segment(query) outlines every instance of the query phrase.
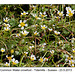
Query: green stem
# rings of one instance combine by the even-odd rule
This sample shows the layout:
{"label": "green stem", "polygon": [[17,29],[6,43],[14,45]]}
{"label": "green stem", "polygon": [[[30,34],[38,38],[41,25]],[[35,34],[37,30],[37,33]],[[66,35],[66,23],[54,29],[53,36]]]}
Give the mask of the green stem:
{"label": "green stem", "polygon": [[2,51],[1,60],[1,64],[2,62],[3,52]]}
{"label": "green stem", "polygon": [[19,67],[21,66],[22,61],[24,57],[24,55],[22,55],[20,60]]}

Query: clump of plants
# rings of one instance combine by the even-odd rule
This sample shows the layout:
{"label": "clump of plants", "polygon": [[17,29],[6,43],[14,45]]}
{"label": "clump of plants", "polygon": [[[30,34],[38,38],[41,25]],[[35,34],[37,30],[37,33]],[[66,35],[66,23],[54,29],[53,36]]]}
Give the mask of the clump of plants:
{"label": "clump of plants", "polygon": [[52,4],[48,5],[23,5],[19,4],[21,5],[0,5],[0,66],[3,67],[75,67],[75,36],[74,38],[75,32],[75,5],[50,5]]}

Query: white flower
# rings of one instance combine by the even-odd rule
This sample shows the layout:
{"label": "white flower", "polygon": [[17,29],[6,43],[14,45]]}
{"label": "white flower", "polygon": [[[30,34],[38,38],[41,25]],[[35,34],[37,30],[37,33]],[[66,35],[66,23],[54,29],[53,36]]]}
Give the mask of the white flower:
{"label": "white flower", "polygon": [[57,16],[53,16],[57,19],[61,18],[58,16]]}
{"label": "white flower", "polygon": [[4,27],[4,29],[5,31],[9,31],[11,29],[8,27]]}
{"label": "white flower", "polygon": [[22,21],[23,20],[20,20],[20,24],[17,26],[21,27],[22,31],[24,28],[25,25],[27,28],[28,24],[25,24],[26,20]]}
{"label": "white flower", "polygon": [[29,52],[24,52],[25,57],[28,53]]}
{"label": "white flower", "polygon": [[21,32],[25,37],[29,32],[28,32],[25,30]]}
{"label": "white flower", "polygon": [[48,61],[48,57],[47,59],[45,56],[44,61]]}
{"label": "white flower", "polygon": [[37,24],[33,25],[31,26],[33,27],[37,27],[39,25]]}
{"label": "white flower", "polygon": [[12,60],[11,60],[13,65],[15,65],[19,63],[17,59],[16,61],[14,57]]}
{"label": "white flower", "polygon": [[41,29],[45,30],[47,27],[46,25],[41,25]]}
{"label": "white flower", "polygon": [[55,26],[54,23],[53,26]]}
{"label": "white flower", "polygon": [[37,14],[31,13],[31,15],[37,19],[42,19],[38,17]]}
{"label": "white flower", "polygon": [[10,66],[10,63],[6,62],[5,65],[6,66]]}
{"label": "white flower", "polygon": [[30,58],[33,62],[34,59],[35,61],[36,59],[35,55],[32,54]]}
{"label": "white flower", "polygon": [[35,30],[34,35],[38,35],[40,33],[36,31]]}
{"label": "white flower", "polygon": [[58,16],[63,16],[64,15],[62,10],[61,12],[59,11],[56,13],[60,15]]}
{"label": "white flower", "polygon": [[73,58],[72,54],[70,57]]}
{"label": "white flower", "polygon": [[44,45],[46,45],[46,43],[41,44]]}
{"label": "white flower", "polygon": [[66,55],[64,55],[67,59],[69,56],[65,54]]}
{"label": "white flower", "polygon": [[21,15],[25,15],[29,13],[24,11],[23,10],[23,14],[22,12]]}
{"label": "white flower", "polygon": [[8,22],[10,19],[9,20],[7,16],[6,18],[3,18],[4,23],[5,22]]}
{"label": "white flower", "polygon": [[57,35],[61,33],[60,32],[55,31],[53,32]]}
{"label": "white flower", "polygon": [[45,50],[43,46],[42,50],[44,51]]}
{"label": "white flower", "polygon": [[66,7],[67,12],[66,16],[70,16],[69,17],[73,16],[74,12],[75,11],[70,8],[71,7]]}
{"label": "white flower", "polygon": [[42,12],[44,13],[40,12],[40,16],[42,17],[46,17],[46,15],[47,17],[46,12]]}
{"label": "white flower", "polygon": [[5,52],[5,49],[3,48],[1,48],[1,52]]}
{"label": "white flower", "polygon": [[50,31],[54,30],[51,28],[52,29],[48,28],[49,32]]}
{"label": "white flower", "polygon": [[54,50],[51,50],[50,53],[53,54],[54,52]]}
{"label": "white flower", "polygon": [[75,63],[74,60],[69,60],[69,64],[74,64]]}
{"label": "white flower", "polygon": [[61,39],[58,43],[60,44],[64,42],[62,41]]}
{"label": "white flower", "polygon": [[75,47],[73,50],[72,48],[73,53],[75,53]]}
{"label": "white flower", "polygon": [[15,55],[8,56],[7,54],[6,57],[9,61],[10,62],[14,56]]}
{"label": "white flower", "polygon": [[74,37],[71,39],[71,43],[74,43],[75,38]]}
{"label": "white flower", "polygon": [[70,65],[73,67],[74,67],[74,64]]}
{"label": "white flower", "polygon": [[32,46],[29,46],[30,49],[32,49]]}
{"label": "white flower", "polygon": [[[46,43],[44,43],[43,42],[42,47],[45,48]],[[43,48],[42,50],[44,50]]]}
{"label": "white flower", "polygon": [[20,33],[17,33],[16,36],[17,37],[21,36]]}
{"label": "white flower", "polygon": [[31,47],[34,48],[34,46]]}
{"label": "white flower", "polygon": [[66,57],[65,61],[72,60],[73,56],[64,55],[66,56]]}
{"label": "white flower", "polygon": [[43,63],[44,61],[45,60],[41,57],[40,56],[39,62]]}
{"label": "white flower", "polygon": [[65,61],[67,62],[68,60],[66,57]]}
{"label": "white flower", "polygon": [[5,27],[10,27],[10,25],[5,23],[4,22]]}
{"label": "white flower", "polygon": [[67,13],[70,13],[72,10],[70,7],[66,7]]}
{"label": "white flower", "polygon": [[1,25],[1,21],[0,23]]}
{"label": "white flower", "polygon": [[[15,56],[13,55],[9,56],[9,57],[13,58]],[[8,55],[6,55],[6,58],[8,58]]]}
{"label": "white flower", "polygon": [[32,8],[36,8],[37,7],[33,5]]}
{"label": "white flower", "polygon": [[29,46],[30,49],[34,48],[34,46]]}

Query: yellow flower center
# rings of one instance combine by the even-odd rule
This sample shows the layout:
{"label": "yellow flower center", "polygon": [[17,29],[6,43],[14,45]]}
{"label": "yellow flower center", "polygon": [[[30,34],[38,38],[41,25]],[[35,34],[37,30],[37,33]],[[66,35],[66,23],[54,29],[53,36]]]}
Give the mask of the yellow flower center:
{"label": "yellow flower center", "polygon": [[42,14],[41,16],[44,17],[46,16]]}
{"label": "yellow flower center", "polygon": [[40,62],[43,62],[43,60],[44,59],[40,58]]}
{"label": "yellow flower center", "polygon": [[3,8],[6,10],[6,7]]}
{"label": "yellow flower center", "polygon": [[34,35],[37,35],[37,33],[34,33]]}
{"label": "yellow flower center", "polygon": [[8,27],[7,23],[6,25],[5,23],[5,27]]}
{"label": "yellow flower center", "polygon": [[39,17],[35,16],[36,19],[39,19],[37,18]]}
{"label": "yellow flower center", "polygon": [[55,35],[58,35],[58,33],[55,33]]}
{"label": "yellow flower center", "polygon": [[71,60],[71,57],[68,57],[68,60]]}
{"label": "yellow flower center", "polygon": [[71,13],[71,10],[68,9],[69,13]]}
{"label": "yellow flower center", "polygon": [[10,59],[11,61],[12,57],[7,57],[9,61]]}
{"label": "yellow flower center", "polygon": [[0,50],[3,52],[4,52],[4,50]]}
{"label": "yellow flower center", "polygon": [[33,61],[34,59],[34,57],[29,58]]}
{"label": "yellow flower center", "polygon": [[70,63],[73,64],[72,60]]}
{"label": "yellow flower center", "polygon": [[74,67],[73,65],[72,67]]}
{"label": "yellow flower center", "polygon": [[24,55],[26,56],[28,54],[25,53]]}
{"label": "yellow flower center", "polygon": [[21,27],[24,27],[25,26],[24,22],[22,22],[20,23]]}
{"label": "yellow flower center", "polygon": [[23,15],[26,15],[26,13],[23,13]]}
{"label": "yellow flower center", "polygon": [[64,14],[60,13],[58,14],[61,16]]}
{"label": "yellow flower center", "polygon": [[34,25],[37,27],[39,25]]}
{"label": "yellow flower center", "polygon": [[10,29],[5,29],[5,31],[8,31]]}
{"label": "yellow flower center", "polygon": [[9,66],[7,63],[6,66]]}
{"label": "yellow flower center", "polygon": [[72,16],[73,16],[73,13],[70,13],[67,15]]}
{"label": "yellow flower center", "polygon": [[6,22],[8,22],[7,18],[5,21]]}
{"label": "yellow flower center", "polygon": [[19,36],[19,34],[16,35]]}
{"label": "yellow flower center", "polygon": [[42,28],[44,31],[46,27],[42,27]]}
{"label": "yellow flower center", "polygon": [[75,53],[75,50],[73,50],[73,53]]}
{"label": "yellow flower center", "polygon": [[55,51],[52,51],[52,55],[54,52]]}
{"label": "yellow flower center", "polygon": [[47,60],[49,59],[45,57],[45,60]]}
{"label": "yellow flower center", "polygon": [[19,16],[22,17],[22,15]]}
{"label": "yellow flower center", "polygon": [[55,17],[58,19],[60,17]]}
{"label": "yellow flower center", "polygon": [[25,36],[28,34],[26,33],[22,34]]}
{"label": "yellow flower center", "polygon": [[11,53],[14,53],[14,50],[12,48]]}
{"label": "yellow flower center", "polygon": [[15,61],[14,63],[13,61],[13,65],[16,65]]}

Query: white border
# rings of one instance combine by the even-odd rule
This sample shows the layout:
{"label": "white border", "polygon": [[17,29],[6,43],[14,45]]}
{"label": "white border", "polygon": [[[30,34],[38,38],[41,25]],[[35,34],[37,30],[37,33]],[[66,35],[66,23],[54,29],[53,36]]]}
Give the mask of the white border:
{"label": "white border", "polygon": [[[27,67],[23,68],[19,67],[14,68],[10,67],[4,68],[6,67],[0,67],[0,69],[27,69],[25,68],[29,69],[33,69],[32,70],[37,68],[38,69],[58,69],[56,70],[63,69],[72,69],[73,71],[72,72],[68,71],[64,71],[66,72],[62,71],[61,72],[59,71],[54,71],[56,72],[50,71],[51,72],[47,71],[43,72],[44,71],[36,71],[38,72],[34,71],[30,71],[32,72],[26,71],[22,71],[24,72],[18,71],[10,71],[12,72],[7,71],[3,71],[1,72],[0,70],[0,75],[11,75],[9,74],[13,75],[17,75],[15,74],[19,75],[23,75],[21,74],[26,75],[39,75],[37,74],[42,75],[40,74],[45,75],[61,75],[59,74],[64,75],[74,75],[75,73],[75,67],[73,68],[69,67],[71,68],[62,67],[56,68],[58,67],[43,67],[45,68],[41,67],[43,68],[40,67],[36,68],[38,67],[35,68],[31,67]],[[0,4],[75,4],[75,0],[0,0]]]}
{"label": "white border", "polygon": [[75,0],[0,0],[0,4],[75,4]]}
{"label": "white border", "polygon": [[[55,67],[24,67],[26,68],[22,67],[0,67],[0,74],[1,75],[11,75],[9,74],[13,75],[17,75],[15,74],[19,75],[23,75],[21,74],[26,75],[39,75],[37,74],[42,75],[40,74],[45,75],[74,75],[75,73],[75,67],[71,68],[73,67],[57,67],[59,68]],[[1,71],[2,70],[11,70],[9,69],[13,70],[14,69],[19,69],[17,70],[21,69],[19,70],[28,69],[32,69],[33,71]],[[57,71],[35,71],[33,70],[35,69],[43,69],[48,70],[48,69],[52,70],[53,69],[57,69]],[[61,69],[66,69],[64,70],[68,69],[72,69],[72,71],[58,71]]]}

